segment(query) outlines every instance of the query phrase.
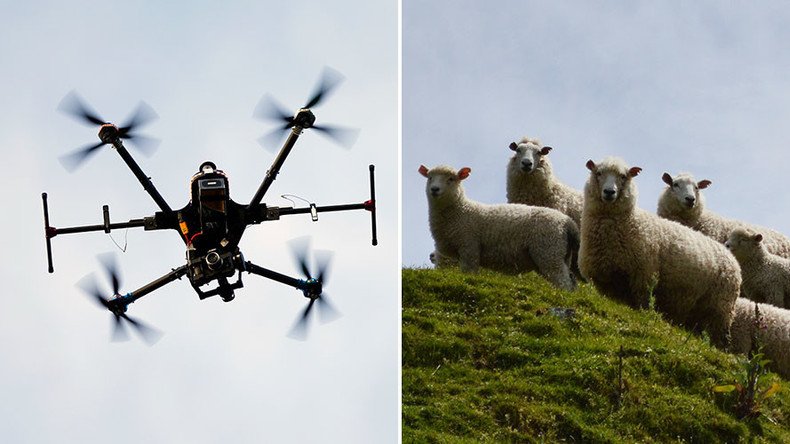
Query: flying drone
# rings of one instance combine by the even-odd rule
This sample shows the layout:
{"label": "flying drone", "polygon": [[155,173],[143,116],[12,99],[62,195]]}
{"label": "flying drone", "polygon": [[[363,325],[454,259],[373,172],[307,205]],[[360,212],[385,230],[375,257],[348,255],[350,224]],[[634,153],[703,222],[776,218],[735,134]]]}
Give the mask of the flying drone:
{"label": "flying drone", "polygon": [[124,222],[110,222],[109,206],[103,205],[103,224],[57,228],[50,225],[46,191],[42,195],[48,267],[49,274],[54,272],[51,239],[59,235],[102,231],[109,234],[113,230],[141,227],[145,230],[175,230],[184,242],[186,249],[186,263],[134,291],[120,294],[120,276],[114,259],[105,257],[102,261],[111,282],[113,294],[109,297],[104,296],[95,283],[85,283],[81,286],[101,306],[114,314],[116,338],[125,332],[124,323],[128,323],[150,343],[158,332],[126,314],[130,304],[171,282],[186,276],[200,300],[218,295],[225,302],[233,301],[235,290],[243,287],[242,272],[258,275],[300,290],[309,301],[294,327],[295,335],[304,334],[309,315],[316,304],[322,312],[335,312],[327,300],[322,297],[329,261],[325,258],[312,273],[308,265],[306,247],[295,253],[304,278],[295,278],[255,264],[245,259],[238,246],[246,227],[298,214],[309,214],[314,222],[320,213],[354,210],[365,210],[371,213],[372,245],[377,245],[374,165],[369,166],[370,199],[361,203],[321,206],[311,203],[306,207],[280,207],[264,204],[262,200],[303,131],[312,128],[346,146],[352,144],[357,131],[341,127],[316,125],[313,110],[343,79],[337,72],[326,68],[312,97],[291,116],[270,96],[265,96],[256,108],[255,117],[278,121],[278,127],[261,138],[261,142],[270,145],[288,135],[250,203],[240,204],[230,198],[228,176],[211,161],[203,162],[190,180],[190,201],[182,208],[173,210],[124,146],[124,140],[130,141],[143,152],[150,152],[157,140],[134,133],[137,129],[155,119],[157,114],[143,102],[124,125],[118,126],[99,117],[73,92],[64,98],[59,109],[87,124],[99,126],[99,142],[79,149],[61,158],[64,168],[74,170],[102,147],[109,145],[114,148],[159,208],[153,215]]}

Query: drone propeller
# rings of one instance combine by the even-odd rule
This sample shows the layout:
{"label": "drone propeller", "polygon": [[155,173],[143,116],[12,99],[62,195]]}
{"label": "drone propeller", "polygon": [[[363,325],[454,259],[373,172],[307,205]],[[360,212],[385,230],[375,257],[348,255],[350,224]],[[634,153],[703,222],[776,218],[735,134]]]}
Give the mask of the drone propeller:
{"label": "drone propeller", "polygon": [[[282,105],[271,96],[267,94],[259,102],[253,114],[258,119],[279,122],[279,126],[259,139],[259,143],[269,150],[277,150],[287,130],[294,126],[294,116],[289,114]],[[337,71],[326,66],[316,88],[302,109],[310,109],[319,105],[345,78]],[[345,148],[351,148],[358,137],[359,130],[345,127],[325,125],[311,125],[310,127],[317,130]]]}
{"label": "drone propeller", "polygon": [[[82,100],[76,92],[72,91],[64,97],[57,109],[67,114],[87,125],[97,125],[101,126],[100,137],[102,141],[96,144],[87,145],[60,157],[60,161],[68,171],[74,171],[78,167],[101,147],[112,142],[114,138],[126,139],[133,142],[135,147],[145,155],[150,156],[159,144],[160,140],[136,134],[132,131],[155,120],[158,116],[152,108],[142,101],[136,110],[123,126],[117,127],[103,119]],[[105,138],[101,134],[108,127],[107,133],[111,137]]]}
{"label": "drone propeller", "polygon": [[125,326],[125,322],[131,325],[148,345],[152,345],[158,341],[162,336],[161,332],[129,316],[125,312],[128,304],[123,302],[123,300],[119,293],[120,283],[121,279],[113,255],[104,255],[99,258],[111,282],[113,294],[115,297],[111,299],[103,296],[95,280],[92,275],[86,277],[78,284],[88,295],[92,297],[97,304],[113,313],[114,317],[114,324],[112,336],[112,342],[123,341],[127,341],[129,336]]}
{"label": "drone propeller", "polygon": [[309,248],[309,237],[304,237],[290,242],[298,266],[304,275],[309,286],[303,291],[306,297],[310,300],[305,308],[297,318],[288,336],[295,339],[303,340],[307,339],[309,320],[313,307],[317,307],[318,314],[321,322],[326,323],[338,318],[340,314],[329,301],[323,290],[330,267],[332,252],[321,250],[315,252],[317,275],[312,274],[308,265],[307,253]]}

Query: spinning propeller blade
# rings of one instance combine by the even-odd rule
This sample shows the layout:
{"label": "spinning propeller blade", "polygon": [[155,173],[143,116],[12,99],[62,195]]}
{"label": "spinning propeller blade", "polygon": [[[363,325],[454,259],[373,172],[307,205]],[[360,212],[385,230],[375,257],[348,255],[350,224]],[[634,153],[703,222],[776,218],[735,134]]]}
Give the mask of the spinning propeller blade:
{"label": "spinning propeller blade", "polygon": [[344,79],[344,76],[337,71],[329,67],[325,67],[318,84],[314,92],[311,97],[303,107],[309,109],[314,107],[321,103]]}
{"label": "spinning propeller blade", "polygon": [[71,172],[75,171],[78,167],[101,147],[107,144],[103,142],[99,142],[99,143],[87,146],[79,149],[69,154],[59,157],[60,162],[67,171]]}
{"label": "spinning propeller blade", "polygon": [[84,102],[76,92],[77,91],[71,91],[61,101],[57,109],[62,112],[66,113],[88,125],[102,125],[108,123],[88,106]]}
{"label": "spinning propeller blade", "polygon": [[[259,139],[259,143],[269,150],[274,152],[278,149],[287,130],[294,126],[294,116],[288,113],[284,107],[270,95],[266,94],[259,102],[253,114],[257,119],[277,122],[279,126]],[[345,78],[339,72],[326,66],[313,93],[302,108],[310,109],[322,103]],[[358,129],[321,125],[310,126],[345,148],[351,148],[355,142],[359,133]]]}
{"label": "spinning propeller blade", "polygon": [[337,126],[321,125],[314,125],[312,128],[318,131],[326,136],[342,147],[348,149],[352,148],[358,138],[360,131],[359,129],[349,128]]}
{"label": "spinning propeller blade", "polygon": [[[150,156],[159,144],[159,140],[150,137],[134,134],[133,131],[159,117],[152,108],[141,101],[136,110],[123,126],[117,128],[117,138],[128,140],[146,156]],[[87,125],[97,125],[102,126],[111,124],[103,119],[85,103],[75,91],[72,91],[64,97],[57,109],[67,114]],[[100,143],[83,147],[59,158],[64,168],[71,172],[75,170],[101,147],[109,143],[103,140]]]}
{"label": "spinning propeller blade", "polygon": [[308,304],[297,318],[288,334],[289,337],[300,340],[306,340],[308,331],[309,320],[313,307],[317,307],[320,321],[326,323],[339,318],[340,314],[330,302],[323,288],[326,282],[331,262],[332,252],[321,250],[314,253],[316,265],[315,276],[311,271],[308,263],[309,237],[302,237],[289,242],[291,246],[297,265],[308,280],[315,279],[320,290],[319,294],[305,294],[310,299]]}
{"label": "spinning propeller blade", "polygon": [[111,299],[104,296],[99,288],[93,275],[86,276],[77,285],[92,298],[97,305],[110,311],[114,317],[113,330],[111,340],[115,342],[128,340],[129,336],[124,323],[129,323],[149,346],[157,342],[162,336],[161,332],[125,314],[126,304],[118,301],[121,280],[114,255],[106,254],[98,257],[110,280],[114,297]]}

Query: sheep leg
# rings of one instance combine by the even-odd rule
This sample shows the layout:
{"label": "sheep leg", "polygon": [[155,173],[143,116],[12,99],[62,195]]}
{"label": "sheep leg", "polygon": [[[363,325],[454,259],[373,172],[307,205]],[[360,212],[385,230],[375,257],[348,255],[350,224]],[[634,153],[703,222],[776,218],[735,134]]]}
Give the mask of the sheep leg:
{"label": "sheep leg", "polygon": [[649,308],[650,304],[651,290],[650,285],[652,277],[641,274],[636,274],[629,279],[629,287],[631,295],[631,302],[636,308],[645,309]]}
{"label": "sheep leg", "polygon": [[723,313],[709,313],[709,316],[707,324],[707,330],[713,345],[723,350],[727,350],[730,343],[730,323],[726,320],[732,316],[727,316]]}
{"label": "sheep leg", "polygon": [[465,272],[469,272],[473,273],[477,272],[480,266],[480,246],[476,242],[471,244],[465,244],[459,248],[459,258],[460,269]]}
{"label": "sheep leg", "polygon": [[782,289],[774,289],[766,293],[764,302],[778,307],[783,308],[784,306],[784,294]]}
{"label": "sheep leg", "polygon": [[576,283],[568,266],[563,257],[558,256],[547,251],[539,250],[532,252],[530,256],[537,267],[537,272],[558,288],[569,291],[573,291],[576,287]]}

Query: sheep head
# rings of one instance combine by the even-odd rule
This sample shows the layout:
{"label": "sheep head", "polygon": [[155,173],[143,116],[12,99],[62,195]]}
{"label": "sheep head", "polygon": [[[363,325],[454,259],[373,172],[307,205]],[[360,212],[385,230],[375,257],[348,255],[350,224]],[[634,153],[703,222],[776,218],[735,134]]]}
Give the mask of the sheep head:
{"label": "sheep head", "polygon": [[740,228],[733,230],[724,246],[740,261],[746,258],[751,257],[760,251],[763,251],[762,241],[763,237],[761,233],[757,233],[747,228]]}
{"label": "sheep head", "polygon": [[531,174],[537,171],[541,171],[544,173],[550,173],[550,165],[546,157],[553,148],[549,146],[541,146],[537,139],[531,139],[525,138],[519,143],[513,142],[508,146],[515,153],[511,159],[511,164],[515,169],[527,174]]}
{"label": "sheep head", "polygon": [[418,170],[421,175],[428,179],[426,185],[426,193],[429,199],[439,199],[445,196],[452,196],[458,198],[463,196],[463,191],[460,182],[468,177],[472,170],[466,166],[457,171],[448,166],[439,166],[429,169],[422,164]]}
{"label": "sheep head", "polygon": [[669,191],[676,202],[680,207],[685,208],[692,209],[702,204],[702,199],[700,191],[713,183],[709,180],[695,181],[693,177],[687,173],[681,173],[674,178],[665,172],[662,177],[663,182],[669,186]]}
{"label": "sheep head", "polygon": [[629,167],[622,159],[609,157],[597,164],[590,159],[585,166],[592,172],[585,188],[585,198],[620,207],[630,208],[635,206],[636,188],[632,181],[642,170],[639,166]]}

